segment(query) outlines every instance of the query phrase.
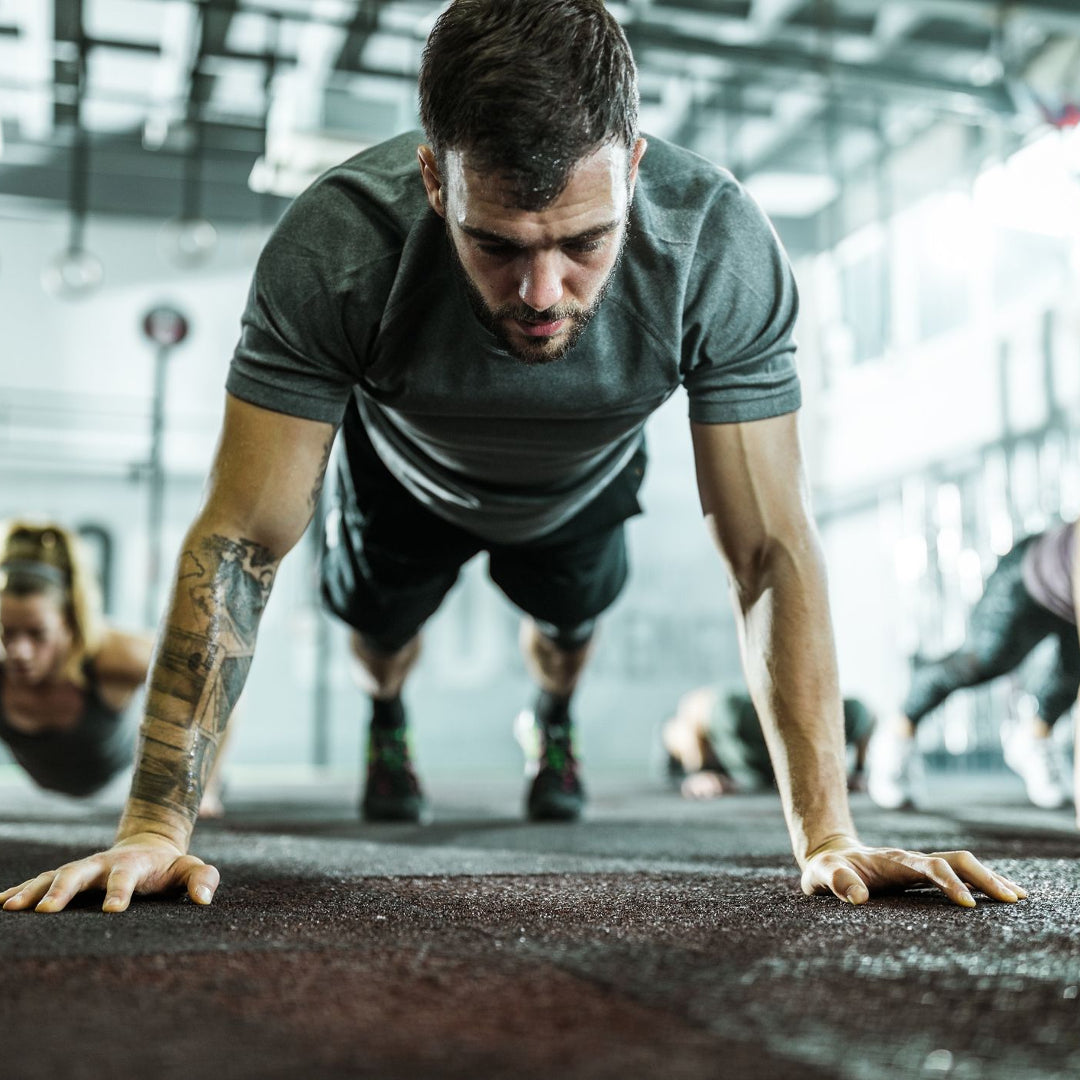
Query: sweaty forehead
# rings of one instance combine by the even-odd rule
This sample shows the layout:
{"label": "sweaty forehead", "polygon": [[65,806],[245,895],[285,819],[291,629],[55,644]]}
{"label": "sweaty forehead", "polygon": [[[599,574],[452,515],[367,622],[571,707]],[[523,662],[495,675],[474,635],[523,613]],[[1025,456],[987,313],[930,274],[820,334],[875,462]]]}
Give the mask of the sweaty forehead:
{"label": "sweaty forehead", "polygon": [[580,160],[572,170],[567,185],[557,198],[539,210],[524,210],[516,206],[512,187],[496,174],[471,167],[466,153],[450,149],[445,155],[443,183],[448,217],[456,225],[494,231],[513,229],[538,230],[556,229],[561,232],[580,232],[624,217],[627,207],[628,156],[624,147],[608,145]]}

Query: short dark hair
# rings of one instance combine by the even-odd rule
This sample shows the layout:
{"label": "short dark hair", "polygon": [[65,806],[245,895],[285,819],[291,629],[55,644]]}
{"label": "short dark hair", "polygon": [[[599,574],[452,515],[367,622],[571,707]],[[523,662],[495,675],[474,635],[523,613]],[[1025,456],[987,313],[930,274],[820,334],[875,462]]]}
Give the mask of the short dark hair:
{"label": "short dark hair", "polygon": [[609,142],[632,147],[637,137],[639,100],[635,64],[622,28],[600,0],[455,0],[436,22],[424,50],[419,77],[420,117],[441,167],[450,148],[469,154],[471,167],[494,171],[509,184],[517,205],[524,209],[541,209],[563,192],[575,163]]}

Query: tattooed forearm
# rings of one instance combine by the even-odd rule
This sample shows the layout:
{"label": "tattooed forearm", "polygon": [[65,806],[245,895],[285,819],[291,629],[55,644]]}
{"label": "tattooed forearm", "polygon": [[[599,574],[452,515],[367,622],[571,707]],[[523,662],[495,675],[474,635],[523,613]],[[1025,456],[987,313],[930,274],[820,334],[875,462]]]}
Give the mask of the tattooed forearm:
{"label": "tattooed forearm", "polygon": [[316,480],[308,497],[309,509],[314,512],[321,496],[325,480],[325,476],[336,434],[336,430],[329,435],[324,445],[321,460]]}
{"label": "tattooed forearm", "polygon": [[191,827],[219,744],[245,682],[254,651],[259,622],[269,596],[278,562],[266,548],[247,540],[209,534],[182,554],[173,604],[157,647],[141,733],[139,761],[120,835],[147,829],[170,832]]}

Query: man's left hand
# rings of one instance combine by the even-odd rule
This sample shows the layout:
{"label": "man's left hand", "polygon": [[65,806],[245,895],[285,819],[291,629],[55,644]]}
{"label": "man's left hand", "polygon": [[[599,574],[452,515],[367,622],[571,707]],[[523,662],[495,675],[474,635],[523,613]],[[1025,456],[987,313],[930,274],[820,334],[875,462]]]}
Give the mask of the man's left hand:
{"label": "man's left hand", "polygon": [[835,838],[816,849],[807,859],[801,879],[802,891],[808,895],[830,893],[847,902],[857,905],[866,902],[872,893],[893,892],[924,884],[936,885],[953,903],[967,907],[976,906],[971,888],[978,889],[989,898],[1010,903],[1028,897],[1024,888],[986,867],[968,851],[924,853],[892,848],[868,847],[850,837]]}

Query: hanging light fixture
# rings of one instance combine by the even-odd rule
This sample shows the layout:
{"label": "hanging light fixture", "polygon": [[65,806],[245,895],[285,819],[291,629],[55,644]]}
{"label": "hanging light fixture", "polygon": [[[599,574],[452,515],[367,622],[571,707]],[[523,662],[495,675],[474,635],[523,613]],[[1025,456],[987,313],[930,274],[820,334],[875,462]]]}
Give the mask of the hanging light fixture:
{"label": "hanging light fixture", "polygon": [[161,231],[161,247],[169,261],[178,266],[189,269],[200,266],[210,258],[216,248],[218,236],[216,227],[209,221],[203,218],[182,218],[166,222]]}
{"label": "hanging light fixture", "polygon": [[104,280],[104,268],[100,258],[85,249],[84,238],[88,204],[89,174],[89,138],[82,121],[81,112],[86,80],[86,40],[83,32],[82,5],[78,0],[76,16],[78,31],[72,130],[71,163],[69,173],[69,195],[70,229],[67,246],[44,266],[41,275],[41,285],[48,294],[61,299],[79,299],[93,292]]}
{"label": "hanging light fixture", "polygon": [[104,281],[104,269],[101,260],[91,252],[70,245],[67,249],[56,255],[43,269],[41,275],[42,287],[48,294],[61,299],[79,299],[94,291]]}
{"label": "hanging light fixture", "polygon": [[161,230],[159,242],[160,250],[168,261],[181,268],[190,269],[201,266],[211,257],[217,246],[218,232],[214,225],[202,216],[202,170],[205,153],[205,130],[195,98],[197,80],[205,45],[205,23],[200,12],[197,47],[190,67],[186,124],[188,138],[185,150],[180,212],[179,217],[165,223]]}

